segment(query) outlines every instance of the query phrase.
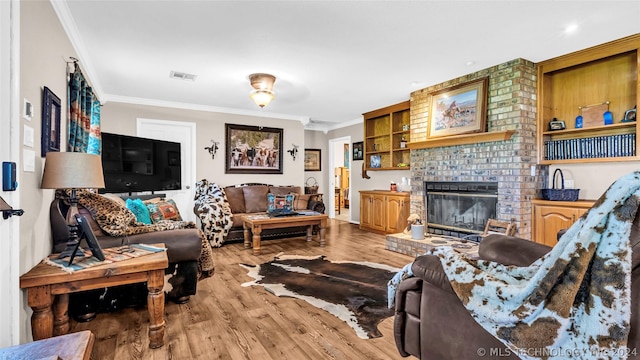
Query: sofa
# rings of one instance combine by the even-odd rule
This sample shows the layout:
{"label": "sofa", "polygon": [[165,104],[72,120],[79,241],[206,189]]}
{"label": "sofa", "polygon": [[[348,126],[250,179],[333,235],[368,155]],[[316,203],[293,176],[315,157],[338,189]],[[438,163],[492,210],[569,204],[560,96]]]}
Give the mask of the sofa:
{"label": "sofa", "polygon": [[[412,355],[422,359],[467,359],[478,358],[478,349],[484,349],[500,355],[501,359],[519,359],[517,355],[506,348],[504,344],[491,335],[475,321],[454,292],[443,269],[439,258],[433,255],[424,255],[416,258],[411,267],[414,276],[404,279],[397,288],[395,302],[394,334],[397,347],[403,357]],[[524,239],[502,235],[489,235],[479,243],[479,258],[497,262],[507,265],[527,266],[551,250],[550,247]],[[640,307],[640,217],[637,213],[631,229],[630,242],[632,251],[631,270],[631,311],[630,332],[628,338],[628,349],[640,350],[640,312],[634,311]]]}
{"label": "sofa", "polygon": [[[250,183],[227,186],[222,189],[226,202],[215,195],[218,188],[205,180],[200,180],[196,186],[196,201],[194,212],[200,220],[200,226],[213,247],[218,247],[227,242],[244,242],[243,215],[266,213],[268,206],[268,194],[273,194],[278,196],[294,194],[293,206],[294,210],[311,210],[324,214],[325,206],[317,194],[304,194],[301,187],[295,186],[277,186],[259,183]],[[298,236],[306,236],[306,227],[293,227],[295,228],[266,229],[261,232],[262,240]],[[217,207],[208,206],[212,209],[203,209],[203,197],[205,202],[210,202],[212,198],[217,199]],[[230,225],[226,224],[227,220],[218,215],[227,211],[227,205],[230,212]],[[213,227],[211,222],[217,222]],[[212,220],[212,213],[216,214]],[[225,235],[221,236],[221,230]]]}
{"label": "sofa", "polygon": [[[133,214],[112,198],[79,190],[80,203],[78,207],[79,214],[86,218],[99,243],[102,248],[117,247],[127,243],[133,244],[137,243],[148,244],[164,243],[167,250],[169,265],[165,272],[165,292],[167,299],[180,303],[188,302],[190,296],[196,294],[198,280],[213,276],[214,270],[211,248],[200,230],[191,222],[165,220],[151,225],[143,225],[134,218],[135,224],[130,223]],[[146,286],[137,284],[71,294],[69,312],[78,320],[84,320],[91,317],[97,312],[106,312],[118,310],[124,307],[146,303]],[[63,251],[69,238],[69,229],[65,221],[69,206],[66,195],[59,190],[50,206],[50,217],[54,254]],[[117,222],[126,222],[130,222],[122,228],[128,232],[122,236],[112,235],[118,227]],[[160,202],[155,202],[156,206],[160,206]]]}

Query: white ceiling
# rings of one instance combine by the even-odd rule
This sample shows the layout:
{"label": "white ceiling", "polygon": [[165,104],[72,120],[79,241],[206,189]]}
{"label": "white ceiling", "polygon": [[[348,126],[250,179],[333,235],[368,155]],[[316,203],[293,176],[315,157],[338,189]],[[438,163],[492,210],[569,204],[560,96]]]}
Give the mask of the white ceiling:
{"label": "white ceiling", "polygon": [[[342,1],[114,1],[51,0],[80,58],[80,62],[103,103],[112,101],[171,106],[300,120],[312,129],[331,128],[359,121],[362,113],[406,100],[413,91],[517,58],[537,62],[640,32],[640,1]],[[253,72],[267,72],[276,76],[275,101],[260,110],[248,97],[251,87],[247,78]],[[197,75],[195,82],[170,79],[171,70]],[[565,28],[572,24],[579,26],[574,33],[566,33]]]}

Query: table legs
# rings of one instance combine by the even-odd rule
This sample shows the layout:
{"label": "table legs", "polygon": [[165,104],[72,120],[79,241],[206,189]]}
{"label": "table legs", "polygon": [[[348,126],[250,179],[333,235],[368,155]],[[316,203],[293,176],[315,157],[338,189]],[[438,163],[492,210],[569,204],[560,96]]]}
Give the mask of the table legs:
{"label": "table legs", "polygon": [[261,231],[261,226],[253,226],[252,230],[253,238],[253,254],[256,255],[260,255]]}
{"label": "table legs", "polygon": [[325,231],[327,222],[326,219],[322,219],[320,222],[319,229],[319,233],[320,247],[323,247],[325,244]]}
{"label": "table legs", "polygon": [[161,347],[164,345],[165,324],[164,317],[164,305],[165,297],[163,289],[164,283],[164,270],[155,270],[153,271],[149,271],[149,278],[147,282],[148,292],[148,309],[150,322],[149,327],[149,347],[153,349]]}
{"label": "table legs", "polygon": [[32,335],[34,341],[49,338],[53,336],[53,332],[54,318],[52,310],[53,297],[50,286],[44,286],[30,287],[27,292],[28,300],[28,305],[32,308],[33,312],[31,317]]}
{"label": "table legs", "polygon": [[[27,289],[28,305],[32,308],[33,312],[31,318],[32,336],[34,341],[50,338],[54,336],[64,335],[68,333],[70,329],[68,313],[69,294],[52,295],[50,285],[32,287]],[[150,348],[158,348],[164,345],[165,326],[164,313],[164,305],[165,297],[163,289],[164,285],[164,269],[150,271],[147,282],[148,292],[148,308],[150,321],[149,330]]]}
{"label": "table legs", "polygon": [[54,316],[53,331],[53,336],[57,336],[64,335],[69,333],[70,327],[68,312],[69,298],[69,294],[62,294],[54,297],[53,305],[53,312]]}

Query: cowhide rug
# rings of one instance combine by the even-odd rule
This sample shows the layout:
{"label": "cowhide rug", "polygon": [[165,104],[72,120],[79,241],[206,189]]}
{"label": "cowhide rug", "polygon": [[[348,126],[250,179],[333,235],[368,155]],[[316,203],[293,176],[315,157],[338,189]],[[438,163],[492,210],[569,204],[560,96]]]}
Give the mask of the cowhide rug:
{"label": "cowhide rug", "polygon": [[277,296],[286,296],[301,299],[336,316],[352,327],[360,338],[374,338],[382,336],[376,325],[384,319],[393,315],[393,309],[387,308],[387,283],[400,269],[380,264],[364,262],[330,261],[323,256],[311,257],[289,256],[278,254],[273,261],[257,265],[239,264],[250,271],[248,275],[256,280],[242,284],[243,288],[251,285],[261,286]]}

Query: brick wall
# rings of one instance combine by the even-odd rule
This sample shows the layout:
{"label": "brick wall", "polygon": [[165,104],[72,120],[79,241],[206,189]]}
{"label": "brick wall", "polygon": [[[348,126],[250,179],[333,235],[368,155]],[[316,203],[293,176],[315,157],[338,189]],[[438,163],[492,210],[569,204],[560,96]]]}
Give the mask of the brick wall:
{"label": "brick wall", "polygon": [[[535,197],[537,176],[531,176],[531,166],[536,164],[536,72],[535,63],[522,59],[517,59],[411,93],[410,103],[411,133],[411,142],[427,140],[427,122],[429,111],[430,93],[488,76],[487,131],[517,130],[510,140],[426,149],[411,150],[411,212],[425,216],[423,181],[498,181],[498,201],[497,218],[501,220],[516,220],[518,228],[518,236],[530,239],[532,210],[530,200]],[[541,173],[547,171],[546,167],[542,167],[536,172]]]}

